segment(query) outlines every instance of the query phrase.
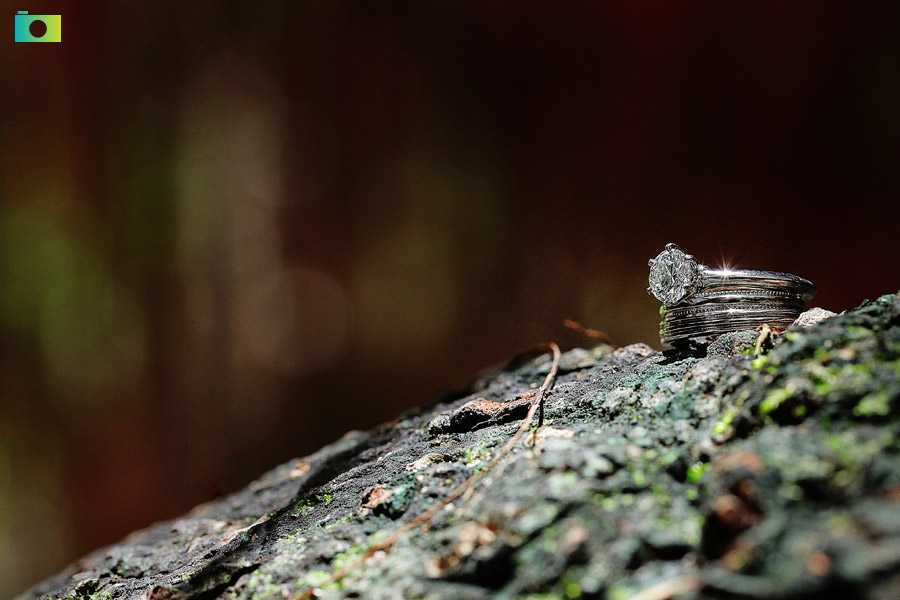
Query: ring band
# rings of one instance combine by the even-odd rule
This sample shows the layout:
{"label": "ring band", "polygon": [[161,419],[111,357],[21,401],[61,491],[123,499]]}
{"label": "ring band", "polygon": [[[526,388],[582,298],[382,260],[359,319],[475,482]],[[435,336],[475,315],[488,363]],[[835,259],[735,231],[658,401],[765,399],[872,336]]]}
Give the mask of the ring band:
{"label": "ring band", "polygon": [[728,332],[755,328],[763,324],[775,327],[786,327],[792,324],[802,311],[806,302],[814,296],[816,288],[810,281],[792,274],[769,271],[741,269],[715,269],[698,263],[694,257],[684,253],[676,244],[667,244],[663,252],[649,262],[650,272],[648,292],[662,302],[660,330],[661,342],[671,345],[683,340],[705,343],[713,337]]}
{"label": "ring band", "polygon": [[663,311],[663,319],[660,325],[660,338],[663,343],[668,344],[687,338],[701,340],[733,331],[753,329],[764,323],[772,327],[787,327],[791,325],[803,308],[787,307],[776,304],[753,305],[728,303],[720,305],[701,305]]}
{"label": "ring band", "polygon": [[669,243],[657,257],[649,261],[650,273],[648,292],[665,305],[675,305],[695,295],[715,291],[742,290],[764,290],[770,292],[783,292],[801,299],[805,302],[811,299],[816,292],[816,288],[810,281],[792,274],[768,271],[741,269],[715,269],[698,263],[693,256],[685,253],[675,243]]}
{"label": "ring band", "polygon": [[816,294],[816,288],[810,281],[792,274],[769,271],[738,269],[712,269],[703,265],[698,265],[701,271],[701,291],[710,290],[724,290],[739,289],[746,290],[759,289],[771,292],[781,291],[802,298],[804,302],[809,300]]}
{"label": "ring band", "polygon": [[704,290],[684,299],[678,306],[686,304],[694,305],[712,301],[717,302],[798,302],[802,305],[806,301],[803,296],[784,290],[750,289],[716,289],[708,291]]}

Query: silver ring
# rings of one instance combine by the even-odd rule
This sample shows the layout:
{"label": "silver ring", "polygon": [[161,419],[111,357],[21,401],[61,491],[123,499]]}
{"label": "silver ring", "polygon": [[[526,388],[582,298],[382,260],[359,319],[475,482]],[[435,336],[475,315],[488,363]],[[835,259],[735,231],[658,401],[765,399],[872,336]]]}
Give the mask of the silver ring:
{"label": "silver ring", "polygon": [[815,295],[817,289],[810,281],[794,275],[781,272],[740,269],[715,269],[698,263],[694,257],[685,253],[676,244],[667,244],[664,251],[649,262],[650,271],[648,292],[664,304],[661,309],[660,338],[663,343],[672,345],[683,340],[692,340],[697,343],[707,343],[717,336],[729,332],[755,328],[764,324],[774,327],[789,327],[803,310],[805,303]]}
{"label": "silver ring", "polygon": [[769,271],[741,269],[715,269],[701,264],[691,255],[685,253],[675,243],[669,243],[657,257],[649,261],[650,272],[648,292],[665,305],[672,306],[686,301],[693,303],[706,301],[715,295],[738,291],[746,291],[772,297],[779,295],[799,299],[806,302],[816,294],[816,287],[808,280],[791,274]]}
{"label": "silver ring", "polygon": [[764,304],[756,305],[744,303],[712,303],[705,305],[695,305],[679,308],[663,310],[660,326],[660,338],[663,343],[670,344],[682,339],[693,339],[697,341],[703,341],[731,331],[753,329],[764,323],[772,327],[789,327],[802,311],[802,306],[798,308],[774,304]]}

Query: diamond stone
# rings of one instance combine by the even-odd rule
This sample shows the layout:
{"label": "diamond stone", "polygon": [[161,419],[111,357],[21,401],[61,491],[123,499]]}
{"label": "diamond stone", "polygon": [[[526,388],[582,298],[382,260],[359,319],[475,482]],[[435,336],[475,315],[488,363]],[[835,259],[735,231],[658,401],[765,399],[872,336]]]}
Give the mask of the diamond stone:
{"label": "diamond stone", "polygon": [[697,263],[693,257],[686,254],[675,244],[667,244],[666,249],[650,262],[649,287],[647,291],[665,305],[675,305],[696,291],[699,280],[699,271]]}

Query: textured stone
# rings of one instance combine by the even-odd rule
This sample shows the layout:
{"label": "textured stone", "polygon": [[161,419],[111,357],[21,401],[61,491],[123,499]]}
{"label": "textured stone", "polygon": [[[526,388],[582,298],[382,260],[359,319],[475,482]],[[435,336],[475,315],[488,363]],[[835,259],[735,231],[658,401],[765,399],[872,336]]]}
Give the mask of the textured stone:
{"label": "textured stone", "polygon": [[759,333],[751,330],[743,330],[724,334],[715,339],[707,348],[707,355],[711,357],[717,357],[726,358],[744,354],[750,354],[754,352],[759,337]]}
{"label": "textured stone", "polygon": [[815,307],[802,313],[794,322],[793,327],[808,327],[822,322],[837,315],[833,312],[819,307]]}
{"label": "textured stone", "polygon": [[[646,589],[682,591],[678,598],[900,598],[900,300],[892,294],[811,326],[789,330],[771,350],[748,354],[749,337],[734,336],[705,358],[665,356],[639,344],[614,351],[572,352],[545,401],[545,428],[525,438],[497,468],[436,516],[336,584],[326,585],[316,594],[322,598],[430,598],[476,599],[627,598]],[[183,517],[136,532],[117,545],[94,552],[27,593],[21,599],[240,599],[291,598],[362,556],[368,547],[437,503],[471,475],[484,469],[517,427],[527,402],[520,397],[544,378],[550,363],[543,357],[482,379],[470,394],[405,416],[396,423],[367,432],[354,432],[307,458],[280,466],[243,490],[198,508]]]}

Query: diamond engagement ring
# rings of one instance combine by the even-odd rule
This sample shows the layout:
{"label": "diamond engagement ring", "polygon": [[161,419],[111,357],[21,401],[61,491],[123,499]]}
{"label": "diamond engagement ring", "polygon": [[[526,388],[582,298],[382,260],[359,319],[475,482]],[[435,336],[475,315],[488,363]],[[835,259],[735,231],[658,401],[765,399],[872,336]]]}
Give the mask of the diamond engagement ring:
{"label": "diamond engagement ring", "polygon": [[663,343],[672,344],[685,340],[692,340],[697,343],[706,343],[722,333],[754,328],[764,324],[774,327],[790,326],[802,311],[805,304],[816,292],[816,287],[808,280],[791,274],[769,271],[738,269],[715,269],[699,263],[693,256],[685,253],[675,244],[669,243],[657,257],[649,261],[650,271],[648,292],[664,304],[661,310],[660,336]]}

